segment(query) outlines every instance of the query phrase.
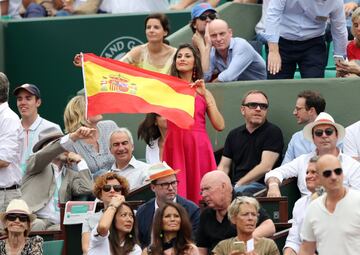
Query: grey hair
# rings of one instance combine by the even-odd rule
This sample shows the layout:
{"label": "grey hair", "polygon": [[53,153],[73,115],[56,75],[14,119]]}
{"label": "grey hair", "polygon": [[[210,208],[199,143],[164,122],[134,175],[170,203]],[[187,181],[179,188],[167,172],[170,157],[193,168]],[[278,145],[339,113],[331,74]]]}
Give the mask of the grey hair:
{"label": "grey hair", "polygon": [[[131,133],[129,129],[124,127],[119,127],[121,128],[118,128],[111,132],[110,136],[109,137],[109,141],[110,141],[112,136],[115,134],[121,133],[125,133],[128,137],[130,141],[131,144],[134,145],[134,141]],[[111,149],[111,142],[109,142],[109,145]]]}
{"label": "grey hair", "polygon": [[316,155],[316,156],[311,157],[309,161],[309,163],[317,163],[317,162],[320,157]]}
{"label": "grey hair", "polygon": [[8,101],[9,95],[9,81],[7,77],[4,73],[0,72],[0,103],[3,103]]}
{"label": "grey hair", "polygon": [[230,221],[240,213],[240,205],[244,204],[248,204],[254,206],[257,212],[259,212],[260,207],[259,203],[255,198],[246,196],[241,196],[234,199],[228,208],[228,218]]}

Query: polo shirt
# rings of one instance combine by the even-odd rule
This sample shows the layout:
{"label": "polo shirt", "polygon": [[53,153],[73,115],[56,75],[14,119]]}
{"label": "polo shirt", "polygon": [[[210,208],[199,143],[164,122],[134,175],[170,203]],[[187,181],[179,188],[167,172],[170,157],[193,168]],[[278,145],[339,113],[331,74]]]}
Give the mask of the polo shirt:
{"label": "polo shirt", "polygon": [[[227,137],[224,148],[223,155],[224,156],[233,160],[234,170],[232,177],[232,182],[234,183],[247,174],[252,169],[261,162],[262,151],[270,151],[279,153],[279,157],[273,168],[279,166],[282,160],[282,152],[284,145],[282,132],[281,132],[280,128],[269,122],[266,120],[264,124],[251,133],[247,130],[245,124],[231,131]],[[259,182],[264,183],[263,177]]]}

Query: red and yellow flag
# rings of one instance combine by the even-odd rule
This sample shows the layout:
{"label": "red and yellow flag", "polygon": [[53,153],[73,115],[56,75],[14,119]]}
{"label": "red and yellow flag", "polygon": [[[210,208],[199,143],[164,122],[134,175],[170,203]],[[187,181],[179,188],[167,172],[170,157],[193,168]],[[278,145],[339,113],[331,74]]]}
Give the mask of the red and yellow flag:
{"label": "red and yellow flag", "polygon": [[181,128],[188,129],[194,124],[195,91],[189,87],[188,83],[178,78],[146,70],[115,60],[99,57],[93,54],[83,54],[83,73],[84,83],[87,100],[87,112],[88,116],[107,113],[156,113],[171,121]]}

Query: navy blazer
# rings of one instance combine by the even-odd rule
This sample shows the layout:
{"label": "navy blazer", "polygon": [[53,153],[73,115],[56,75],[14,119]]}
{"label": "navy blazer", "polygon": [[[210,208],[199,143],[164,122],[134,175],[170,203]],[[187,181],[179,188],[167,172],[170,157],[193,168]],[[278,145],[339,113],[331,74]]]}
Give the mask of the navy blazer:
{"label": "navy blazer", "polygon": [[[137,225],[138,227],[139,240],[142,247],[147,247],[150,243],[151,237],[151,228],[154,214],[155,210],[155,197],[139,207],[136,214]],[[186,210],[188,212],[189,218],[192,224],[192,236],[195,237],[199,222],[200,216],[200,209],[196,204],[191,201],[176,195],[176,200],[178,204],[182,205]]]}

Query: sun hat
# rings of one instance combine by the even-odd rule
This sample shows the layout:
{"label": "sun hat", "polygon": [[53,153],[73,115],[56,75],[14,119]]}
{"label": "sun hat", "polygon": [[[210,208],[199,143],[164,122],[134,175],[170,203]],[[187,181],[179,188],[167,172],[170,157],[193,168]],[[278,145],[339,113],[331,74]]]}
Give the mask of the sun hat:
{"label": "sun hat", "polygon": [[338,137],[338,141],[340,141],[344,138],[345,134],[345,128],[341,125],[335,122],[332,116],[329,114],[325,112],[321,112],[317,117],[314,122],[312,122],[308,124],[303,128],[303,132],[305,139],[309,140],[309,141],[313,142],[313,128],[319,125],[326,124],[332,125],[336,128]]}
{"label": "sun hat", "polygon": [[63,136],[63,134],[57,127],[53,126],[42,130],[39,134],[39,141],[34,145],[33,150],[34,153],[38,151],[46,144],[58,138]]}
{"label": "sun hat", "polygon": [[191,10],[191,19],[193,19],[197,18],[203,14],[205,12],[210,10],[216,13],[216,11],[209,3],[203,2],[204,3],[199,3],[194,6]]}
{"label": "sun hat", "polygon": [[18,213],[25,214],[29,216],[30,222],[34,221],[36,219],[36,215],[30,212],[30,210],[28,206],[24,200],[20,199],[12,199],[7,207],[6,212],[0,212],[0,219],[3,223],[4,222],[6,215],[10,214],[11,213]]}
{"label": "sun hat", "polygon": [[149,169],[148,168],[149,175],[149,179],[148,177],[147,181],[154,181],[158,179],[172,175],[176,175],[180,170],[175,170],[170,167],[165,161],[159,163],[151,165]]}

